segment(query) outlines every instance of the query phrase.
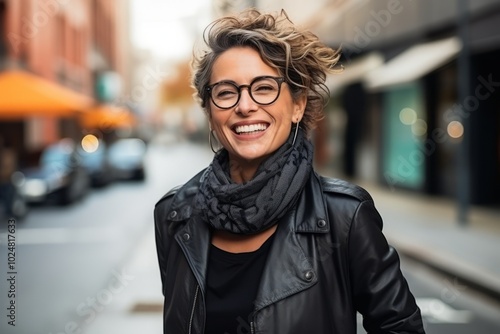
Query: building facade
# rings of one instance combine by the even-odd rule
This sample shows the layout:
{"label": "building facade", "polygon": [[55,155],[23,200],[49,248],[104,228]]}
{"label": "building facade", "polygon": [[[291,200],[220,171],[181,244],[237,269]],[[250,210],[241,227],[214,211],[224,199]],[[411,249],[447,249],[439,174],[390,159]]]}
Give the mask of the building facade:
{"label": "building facade", "polygon": [[[0,0],[0,73],[16,69],[27,72],[83,95],[93,98],[97,101],[117,99],[128,78],[127,50],[128,44],[127,16],[128,8],[128,1],[101,0]],[[55,117],[49,113],[36,116],[13,118],[3,118],[0,111],[0,128],[4,141],[15,148],[21,165],[33,163],[38,153],[46,146],[64,137],[72,137],[78,141],[82,134],[74,117]]]}
{"label": "building facade", "polygon": [[[328,31],[343,31],[343,37],[331,38],[328,42],[336,45],[343,43],[346,49],[345,63],[347,67],[362,56],[376,52],[384,58],[384,64],[358,79],[364,89],[359,93],[370,101],[361,119],[372,120],[372,124],[365,123],[359,133],[365,133],[352,149],[369,146],[365,151],[378,151],[376,180],[391,187],[402,187],[426,193],[454,197],[466,197],[462,200],[472,203],[498,206],[500,202],[500,96],[500,72],[495,63],[500,53],[500,33],[494,27],[500,26],[500,1],[402,1],[390,1],[367,2],[362,6],[351,9],[343,15],[344,19],[330,25]],[[340,94],[352,88],[356,82],[344,86]],[[345,109],[349,116],[359,112],[352,108]]]}

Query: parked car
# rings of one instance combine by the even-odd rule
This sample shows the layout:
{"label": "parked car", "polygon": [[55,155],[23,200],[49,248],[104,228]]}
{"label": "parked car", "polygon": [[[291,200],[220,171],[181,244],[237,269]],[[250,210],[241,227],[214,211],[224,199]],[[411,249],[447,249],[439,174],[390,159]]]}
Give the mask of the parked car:
{"label": "parked car", "polygon": [[144,141],[138,138],[122,138],[110,144],[108,154],[108,161],[109,161],[114,179],[119,180],[144,180],[146,175],[145,170],[145,159],[147,147]]}
{"label": "parked car", "polygon": [[89,175],[82,163],[81,158],[78,154],[75,143],[69,139],[64,139],[43,150],[40,159],[39,166],[23,170],[22,173],[24,179],[21,183],[21,192],[25,199],[30,203],[54,200],[61,204],[69,204],[83,197],[89,189],[90,179]]}
{"label": "parked car", "polygon": [[0,183],[0,217],[4,218],[14,218],[20,220],[24,218],[29,211],[27,203],[24,197],[20,191],[19,184],[17,181],[17,177],[20,176],[16,171],[12,176],[11,180],[7,182]]}
{"label": "parked car", "polygon": [[106,144],[100,139],[95,150],[88,151],[79,146],[78,152],[81,158],[81,162],[86,169],[90,177],[91,186],[96,187],[100,187],[104,186],[108,184],[112,181],[112,171],[111,166],[109,162],[108,155],[108,148]]}

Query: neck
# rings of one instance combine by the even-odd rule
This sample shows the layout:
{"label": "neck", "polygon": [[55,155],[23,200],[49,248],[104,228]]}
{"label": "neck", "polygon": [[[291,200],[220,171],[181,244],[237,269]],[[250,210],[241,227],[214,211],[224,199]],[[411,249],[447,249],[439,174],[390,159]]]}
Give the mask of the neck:
{"label": "neck", "polygon": [[239,184],[247,182],[251,180],[255,175],[262,160],[241,161],[229,158],[229,170],[231,178],[234,182]]}

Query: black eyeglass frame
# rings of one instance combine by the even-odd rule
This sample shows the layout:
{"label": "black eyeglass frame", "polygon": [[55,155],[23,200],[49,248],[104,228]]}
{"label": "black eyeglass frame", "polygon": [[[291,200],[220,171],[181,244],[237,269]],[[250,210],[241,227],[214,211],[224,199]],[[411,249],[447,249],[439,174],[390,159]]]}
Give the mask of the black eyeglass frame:
{"label": "black eyeglass frame", "polygon": [[[275,102],[279,98],[281,91],[281,86],[283,82],[286,82],[286,79],[284,77],[264,76],[258,76],[253,79],[249,84],[238,85],[231,81],[220,81],[210,85],[206,86],[206,90],[210,98],[214,105],[220,109],[226,110],[234,107],[238,104],[241,97],[241,90],[244,88],[248,88],[249,95],[254,102],[260,105],[269,105]],[[255,82],[264,79],[272,79],[276,81],[278,85],[278,93],[276,97],[271,102],[265,103],[261,103],[255,100],[252,94],[251,87]],[[220,107],[214,100],[211,92],[214,87],[220,84],[229,84],[233,86],[237,89],[238,97],[233,105],[229,107]]]}

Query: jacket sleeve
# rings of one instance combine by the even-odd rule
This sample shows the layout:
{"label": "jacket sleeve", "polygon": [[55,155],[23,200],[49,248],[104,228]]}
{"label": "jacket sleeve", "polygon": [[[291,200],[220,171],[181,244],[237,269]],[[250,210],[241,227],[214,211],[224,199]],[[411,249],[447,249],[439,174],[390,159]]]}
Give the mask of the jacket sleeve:
{"label": "jacket sleeve", "polygon": [[368,333],[425,333],[422,322],[420,311],[406,281],[400,269],[400,261],[396,250],[388,244],[382,232],[382,220],[374,205],[372,200],[367,200],[360,203],[354,215],[350,230],[348,243],[349,262],[352,289],[356,310],[363,315],[363,326]]}

